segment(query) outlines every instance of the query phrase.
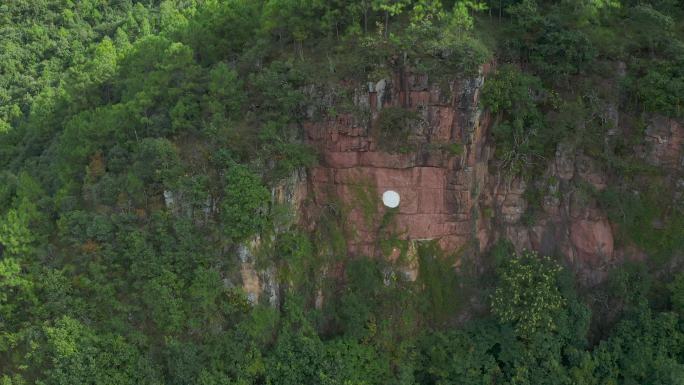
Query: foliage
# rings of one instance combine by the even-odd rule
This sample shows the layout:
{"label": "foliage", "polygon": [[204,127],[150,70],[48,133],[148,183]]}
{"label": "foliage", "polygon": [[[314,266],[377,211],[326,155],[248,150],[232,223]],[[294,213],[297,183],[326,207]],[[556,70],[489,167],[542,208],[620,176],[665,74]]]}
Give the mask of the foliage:
{"label": "foliage", "polygon": [[54,326],[46,326],[42,329],[45,336],[47,353],[51,367],[46,374],[50,383],[59,384],[89,383],[102,384],[118,383],[122,384],[133,383],[151,384],[158,381],[158,376],[135,348],[119,336],[99,335],[94,332],[76,320],[68,317],[63,317],[55,322]]}
{"label": "foliage", "polygon": [[680,57],[675,60],[656,60],[648,62],[648,64],[642,66],[642,73],[639,77],[627,79],[626,86],[635,96],[638,101],[643,105],[646,110],[671,116],[680,117],[684,115],[684,102],[681,96],[684,89],[684,72],[682,71],[684,54],[680,53]]}
{"label": "foliage", "polygon": [[549,258],[540,257],[534,252],[525,252],[521,255],[514,256],[506,261],[497,269],[500,282],[492,297],[492,311],[501,322],[509,322],[513,323],[517,332],[524,337],[528,337],[539,330],[552,331],[557,328],[554,318],[565,302],[557,286],[558,274],[562,269],[553,263]]}
{"label": "foliage", "polygon": [[677,311],[681,315],[679,316],[684,316],[684,273],[680,273],[676,275],[674,280],[669,284],[669,288],[672,294],[672,304],[673,310]]}
{"label": "foliage", "polygon": [[503,168],[513,175],[520,174],[538,164],[553,147],[553,132],[547,128],[544,118],[540,109],[540,99],[543,95],[543,88],[540,81],[537,77],[525,74],[513,66],[505,66],[499,70],[495,76],[487,82],[483,91],[483,105],[487,106],[495,114],[499,116],[498,120],[492,130],[496,145],[497,156],[503,164]]}
{"label": "foliage", "polygon": [[[601,201],[606,209],[610,218],[621,225],[620,230],[624,239],[631,241],[651,253],[656,259],[661,260],[681,248],[684,243],[684,237],[682,231],[684,223],[680,208],[675,204],[663,202],[659,199],[664,190],[651,187],[638,193],[623,191],[612,188],[605,191],[600,195]],[[653,225],[659,223],[658,227]]]}
{"label": "foliage", "polygon": [[[682,1],[620,1],[312,0],[12,1],[0,4],[0,324],[0,384],[494,384],[678,384],[684,379],[683,274],[674,270],[683,241],[681,200],[674,182],[659,176],[634,153],[652,114],[682,117]],[[614,271],[601,289],[607,293],[590,312],[570,273],[548,258],[497,244],[492,260],[440,250],[435,243],[401,239],[390,224],[398,211],[377,218],[377,194],[359,182],[359,202],[368,220],[380,224],[378,245],[400,248],[397,260],[348,255],[347,209],[329,201],[317,222],[296,221],[287,203],[278,202],[302,169],[316,164],[318,154],[308,147],[304,129],[319,112],[352,111],[360,123],[369,123],[370,111],[355,92],[369,82],[399,78],[406,72],[429,75],[431,87],[440,86],[443,105],[479,108],[462,99],[485,82],[481,105],[494,115],[495,160],[511,174],[534,179],[562,140],[622,171],[598,198],[624,239],[668,264],[630,265]],[[382,105],[371,131],[384,151],[411,153],[417,149],[410,133],[434,112],[400,108]],[[240,283],[256,285],[273,306],[250,303]],[[427,147],[458,155],[471,138],[464,130],[461,144],[429,143]],[[587,341],[590,317],[597,331]],[[607,118],[609,106],[620,119]]]}
{"label": "foliage", "polygon": [[453,266],[458,255],[446,256],[435,242],[422,242],[417,247],[419,272],[418,278],[423,287],[425,300],[427,304],[425,311],[429,314],[431,321],[438,325],[446,324],[462,308],[465,296],[463,294],[464,288]]}
{"label": "foliage", "polygon": [[414,126],[420,124],[419,118],[416,113],[399,107],[386,107],[381,110],[375,123],[374,128],[379,146],[387,151],[398,152],[408,152],[411,148],[409,138]]}
{"label": "foliage", "polygon": [[221,218],[223,222],[226,235],[231,239],[237,241],[246,239],[247,237],[264,229],[267,223],[267,218],[265,214],[266,205],[269,200],[269,192],[263,187],[258,178],[243,165],[233,165],[227,172],[225,179],[225,196],[221,208]]}
{"label": "foliage", "polygon": [[[423,349],[422,356],[425,361],[421,364],[424,372],[419,375],[424,377],[422,383],[445,383],[456,382],[464,384],[491,384],[501,377],[501,370],[496,361],[496,357],[491,354],[496,344],[495,338],[488,338],[484,335],[479,335],[465,331],[452,331],[445,333],[436,333],[426,338],[421,347]],[[495,331],[489,330],[494,336]]]}
{"label": "foliage", "polygon": [[681,354],[684,335],[681,328],[681,322],[675,314],[670,313],[652,314],[650,310],[642,307],[636,314],[617,325],[614,332],[614,336],[599,345],[595,352],[595,356],[600,359],[596,370],[599,381],[622,381],[628,383],[679,384],[684,380],[684,366],[678,358]]}
{"label": "foliage", "polygon": [[32,250],[30,246],[33,239],[32,233],[28,227],[29,223],[26,214],[14,209],[10,209],[0,223],[0,244],[2,244],[4,252],[8,257],[15,256],[24,256]]}

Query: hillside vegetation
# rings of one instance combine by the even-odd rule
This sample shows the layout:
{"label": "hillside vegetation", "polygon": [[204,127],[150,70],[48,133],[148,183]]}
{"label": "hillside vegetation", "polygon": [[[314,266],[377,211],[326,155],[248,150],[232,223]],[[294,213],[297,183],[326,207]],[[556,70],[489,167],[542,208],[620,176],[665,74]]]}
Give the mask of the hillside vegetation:
{"label": "hillside vegetation", "polygon": [[[631,148],[641,140],[650,116],[684,119],[684,2],[680,0],[167,0],[11,0],[0,5],[0,384],[115,384],[226,385],[517,384],[684,384],[684,274],[678,268],[684,247],[684,205],[663,171],[638,159]],[[536,181],[560,142],[569,143],[595,158],[618,183],[594,194],[620,229],[622,241],[645,251],[650,259],[614,267],[604,283],[590,290],[580,287],[560,257],[516,252],[503,241],[482,257],[484,269],[464,263],[454,271],[454,256],[429,242],[418,245],[420,269],[417,281],[406,280],[387,260],[347,257],[336,207],[312,234],[293,221],[292,208],[274,203],[271,191],[298,170],[317,164],[318,154],[304,143],[302,125],[323,110],[330,114],[351,106],[322,106],[312,90],[347,82],[375,82],[403,67],[436,78],[473,76],[486,63],[494,64],[483,89],[482,108],[492,112],[496,165],[506,177]],[[241,287],[240,251],[257,236],[264,245],[256,263],[277,267],[278,303],[251,302]],[[617,109],[630,128],[628,134],[608,135],[614,127],[603,114],[607,104]],[[386,134],[387,144],[406,151],[401,132]],[[396,110],[387,125],[395,128],[412,117]],[[322,273],[344,261],[344,273]],[[538,203],[530,196],[530,216]]]}

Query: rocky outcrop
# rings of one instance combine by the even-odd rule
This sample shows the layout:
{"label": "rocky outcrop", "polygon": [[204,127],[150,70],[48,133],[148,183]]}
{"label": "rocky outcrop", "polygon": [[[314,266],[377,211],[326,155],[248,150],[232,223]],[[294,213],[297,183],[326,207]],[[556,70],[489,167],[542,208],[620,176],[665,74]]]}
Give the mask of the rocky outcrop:
{"label": "rocky outcrop", "polygon": [[[393,79],[385,79],[355,92],[359,113],[346,113],[317,122],[310,122],[305,127],[310,144],[319,149],[322,155],[320,165],[310,170],[309,183],[314,210],[308,214],[315,219],[315,209],[334,201],[345,208],[347,229],[352,235],[348,240],[350,253],[371,256],[378,254],[377,234],[383,224],[380,218],[388,212],[381,204],[381,194],[387,190],[397,191],[401,197],[401,204],[393,213],[392,227],[405,240],[436,239],[444,249],[456,250],[466,245],[475,234],[476,226],[472,212],[477,202],[476,179],[477,169],[485,169],[487,160],[483,153],[487,119],[478,108],[479,93],[484,77],[453,81],[446,90],[430,84],[426,75],[396,74]],[[397,107],[417,112],[419,118],[410,129],[409,140],[413,149],[405,153],[388,151],[380,148],[373,126],[384,108]]]}
{"label": "rocky outcrop", "polygon": [[682,156],[682,146],[684,143],[684,126],[673,119],[660,116],[654,116],[645,130],[645,136],[644,155],[646,162],[654,166],[658,166],[671,169],[684,167],[684,159]]}
{"label": "rocky outcrop", "polygon": [[[545,174],[532,185],[515,179],[505,184],[490,182],[489,191],[485,194],[491,194],[495,213],[491,230],[494,234],[488,239],[508,239],[518,250],[531,249],[547,255],[562,255],[589,284],[595,283],[604,276],[595,274],[614,262],[615,252],[613,230],[604,211],[600,208],[594,196],[588,189],[599,191],[606,188],[607,184],[605,175],[591,158],[577,151],[570,145],[563,143],[558,146],[554,159],[550,160]],[[526,196],[529,189],[536,189],[537,195],[530,197]]]}
{"label": "rocky outcrop", "polygon": [[[596,200],[596,193],[608,188],[611,182],[601,164],[569,143],[560,143],[544,174],[532,182],[504,177],[492,157],[493,145],[487,136],[492,123],[489,115],[480,108],[479,97],[489,68],[485,65],[479,76],[467,79],[455,79],[441,87],[426,76],[400,71],[391,78],[361,85],[342,84],[338,90],[312,89],[312,96],[318,101],[309,110],[309,121],[304,124],[306,142],[319,151],[320,163],[304,172],[300,171],[273,191],[273,201],[291,203],[300,223],[315,232],[327,209],[336,212],[346,237],[346,247],[350,256],[372,256],[397,261],[409,254],[397,272],[414,281],[418,273],[415,242],[434,239],[446,251],[481,255],[499,239],[508,239],[517,250],[533,249],[547,255],[563,255],[585,285],[596,284],[605,278],[608,267],[627,258],[643,258],[643,254],[632,245],[615,245],[615,228]],[[645,131],[645,143],[634,151],[649,164],[670,171],[674,185],[684,186],[682,149],[684,129],[678,121],[654,116]],[[390,109],[412,111],[418,118],[411,121],[404,148],[388,149],[383,144],[378,122],[384,112]],[[253,297],[270,290],[270,301],[277,301],[277,291],[267,272],[257,272],[248,257],[242,263],[245,288]],[[616,105],[608,103],[603,119],[608,127],[606,145],[621,132],[619,115]],[[400,193],[401,203],[395,210],[382,206],[381,196],[386,189]],[[390,235],[407,242],[404,247],[383,247],[380,241]],[[342,276],[343,266],[326,266],[326,274]],[[315,303],[320,307],[324,298],[320,292]],[[342,101],[345,95],[350,95],[351,103]]]}
{"label": "rocky outcrop", "polygon": [[[389,213],[381,204],[381,195],[386,190],[395,190],[401,195],[401,205],[390,214],[392,229],[403,240],[437,240],[442,248],[450,252],[467,250],[475,254],[483,252],[500,238],[509,239],[517,249],[534,249],[546,254],[563,254],[580,273],[588,273],[612,264],[616,255],[612,225],[591,195],[576,186],[582,186],[599,191],[605,189],[608,183],[605,173],[593,159],[567,143],[560,144],[541,181],[532,186],[518,179],[511,180],[501,175],[490,157],[494,150],[487,136],[491,118],[479,107],[479,96],[488,68],[484,68],[478,77],[450,81],[448,89],[442,89],[424,75],[397,73],[393,78],[357,87],[353,93],[356,110],[305,124],[308,142],[321,152],[321,163],[308,171],[308,182],[311,204],[305,209],[308,223],[313,229],[316,225],[317,209],[333,203],[341,207],[348,236],[349,254],[375,256],[382,254],[378,241],[387,223],[380,219]],[[393,152],[381,148],[374,126],[383,110],[389,107],[400,107],[417,113],[421,117],[410,129],[411,151]],[[653,150],[669,162],[675,157],[672,149],[679,138],[670,127],[658,137],[667,137],[664,149]],[[532,187],[542,192],[539,208],[531,207],[526,192]],[[617,125],[618,117],[616,111],[607,111],[608,118]],[[601,276],[592,273],[589,281],[601,280]],[[394,249],[386,258],[396,258]]]}
{"label": "rocky outcrop", "polygon": [[281,295],[281,284],[278,280],[277,267],[270,261],[262,261],[260,265],[256,258],[264,243],[271,244],[273,242],[263,242],[261,236],[270,236],[272,241],[276,235],[289,231],[291,227],[300,221],[304,202],[307,196],[306,169],[298,169],[271,189],[271,203],[273,207],[289,205],[289,210],[285,210],[292,216],[279,216],[280,220],[274,223],[273,234],[261,234],[239,245],[236,251],[239,267],[239,277],[248,300],[254,305],[260,302],[266,302],[272,306],[280,305]]}
{"label": "rocky outcrop", "polygon": [[255,252],[260,247],[260,241],[258,237],[248,243],[241,245],[237,248],[237,253],[240,265],[240,277],[242,284],[242,288],[246,295],[249,302],[253,304],[258,304],[264,295],[268,296],[264,301],[273,306],[279,305],[280,301],[280,286],[277,277],[277,272],[275,266],[271,265],[264,268],[257,268],[257,264]]}

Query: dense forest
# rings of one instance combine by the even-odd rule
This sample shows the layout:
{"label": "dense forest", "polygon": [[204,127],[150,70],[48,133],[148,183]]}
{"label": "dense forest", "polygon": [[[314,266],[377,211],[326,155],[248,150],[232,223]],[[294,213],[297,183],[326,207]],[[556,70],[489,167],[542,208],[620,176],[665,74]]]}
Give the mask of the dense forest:
{"label": "dense forest", "polygon": [[[651,116],[684,120],[684,0],[4,0],[0,7],[0,384],[199,384],[203,385],[254,384],[555,384],[684,384],[684,179],[671,178],[683,174],[684,162],[667,171],[639,159],[632,149],[641,142]],[[294,174],[315,166],[322,157],[304,138],[304,123],[354,109],[352,94],[338,85],[376,82],[405,67],[439,80],[480,75],[487,66],[480,108],[493,116],[489,140],[495,145],[493,167],[505,177],[528,181],[526,221],[533,221],[539,210],[544,162],[568,141],[592,157],[617,182],[600,191],[584,185],[575,187],[598,203],[618,229],[618,241],[647,256],[617,262],[595,286],[582,285],[564,255],[517,249],[503,238],[479,255],[441,249],[434,241],[417,242],[414,251],[420,263],[415,280],[400,274],[391,259],[347,253],[344,212],[331,205],[327,217],[312,229],[296,219],[296,209],[274,198],[274,191]],[[272,272],[276,294],[254,298],[246,293],[240,258],[256,238],[261,243],[253,265]],[[411,112],[387,108],[374,127],[388,152],[413,151],[396,127],[413,122]],[[601,109],[610,101],[630,130],[615,136]],[[336,98],[320,98],[321,89],[335,89]],[[444,143],[445,149],[457,155],[461,148]]]}

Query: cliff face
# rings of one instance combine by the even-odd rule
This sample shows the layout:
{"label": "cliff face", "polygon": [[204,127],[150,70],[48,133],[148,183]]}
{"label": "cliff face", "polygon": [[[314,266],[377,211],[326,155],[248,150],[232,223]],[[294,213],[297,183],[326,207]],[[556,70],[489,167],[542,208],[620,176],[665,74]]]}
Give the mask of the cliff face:
{"label": "cliff face", "polygon": [[[478,100],[484,76],[451,82],[447,91],[429,83],[427,77],[408,74],[397,74],[391,79],[368,85],[368,91],[357,89],[355,98],[359,108],[367,113],[360,118],[351,113],[341,114],[335,118],[305,125],[308,141],[322,153],[320,165],[310,170],[308,183],[314,209],[307,214],[316,218],[315,210],[333,201],[345,208],[346,227],[353,235],[347,240],[351,254],[378,255],[377,235],[382,223],[368,214],[385,214],[380,198],[385,190],[394,190],[400,194],[401,203],[392,216],[392,227],[401,238],[409,240],[436,239],[445,250],[457,250],[476,237],[477,227],[476,215],[478,196],[477,187],[486,173],[487,154],[484,140],[489,118],[478,109]],[[400,108],[416,112],[418,119],[411,125],[408,139],[412,146],[409,151],[389,152],[379,146],[378,133],[372,127],[383,111],[391,108]]]}
{"label": "cliff face", "polygon": [[[577,186],[584,185],[601,192],[610,182],[608,176],[591,157],[567,144],[559,144],[554,159],[547,159],[547,169],[536,188],[541,194],[541,210],[536,211],[533,220],[525,216],[528,206],[525,194],[530,187],[523,180],[506,178],[499,171],[493,156],[493,145],[487,136],[493,120],[480,106],[479,97],[489,68],[485,65],[479,76],[437,84],[424,76],[397,72],[392,78],[352,90],[356,113],[342,113],[309,122],[305,127],[308,142],[321,152],[321,164],[309,170],[307,183],[309,204],[302,207],[304,222],[314,229],[324,207],[335,205],[342,213],[350,255],[382,256],[378,240],[389,227],[398,238],[405,240],[436,240],[445,251],[479,253],[486,251],[497,239],[509,239],[517,249],[534,249],[546,254],[557,253],[564,255],[588,285],[599,282],[609,266],[623,259],[644,257],[636,250],[616,249],[615,228],[595,199]],[[677,175],[681,174],[684,128],[674,120],[655,117],[646,128],[644,144],[635,149],[649,164],[669,170],[675,183],[684,183]],[[390,152],[380,145],[377,123],[385,110],[398,108],[415,112],[419,118],[410,125],[408,139],[411,148]],[[401,205],[390,213],[381,205],[381,194],[387,190],[395,190],[401,195]],[[619,135],[618,115],[615,109],[606,108],[606,118],[614,120],[616,128],[610,135]]]}

